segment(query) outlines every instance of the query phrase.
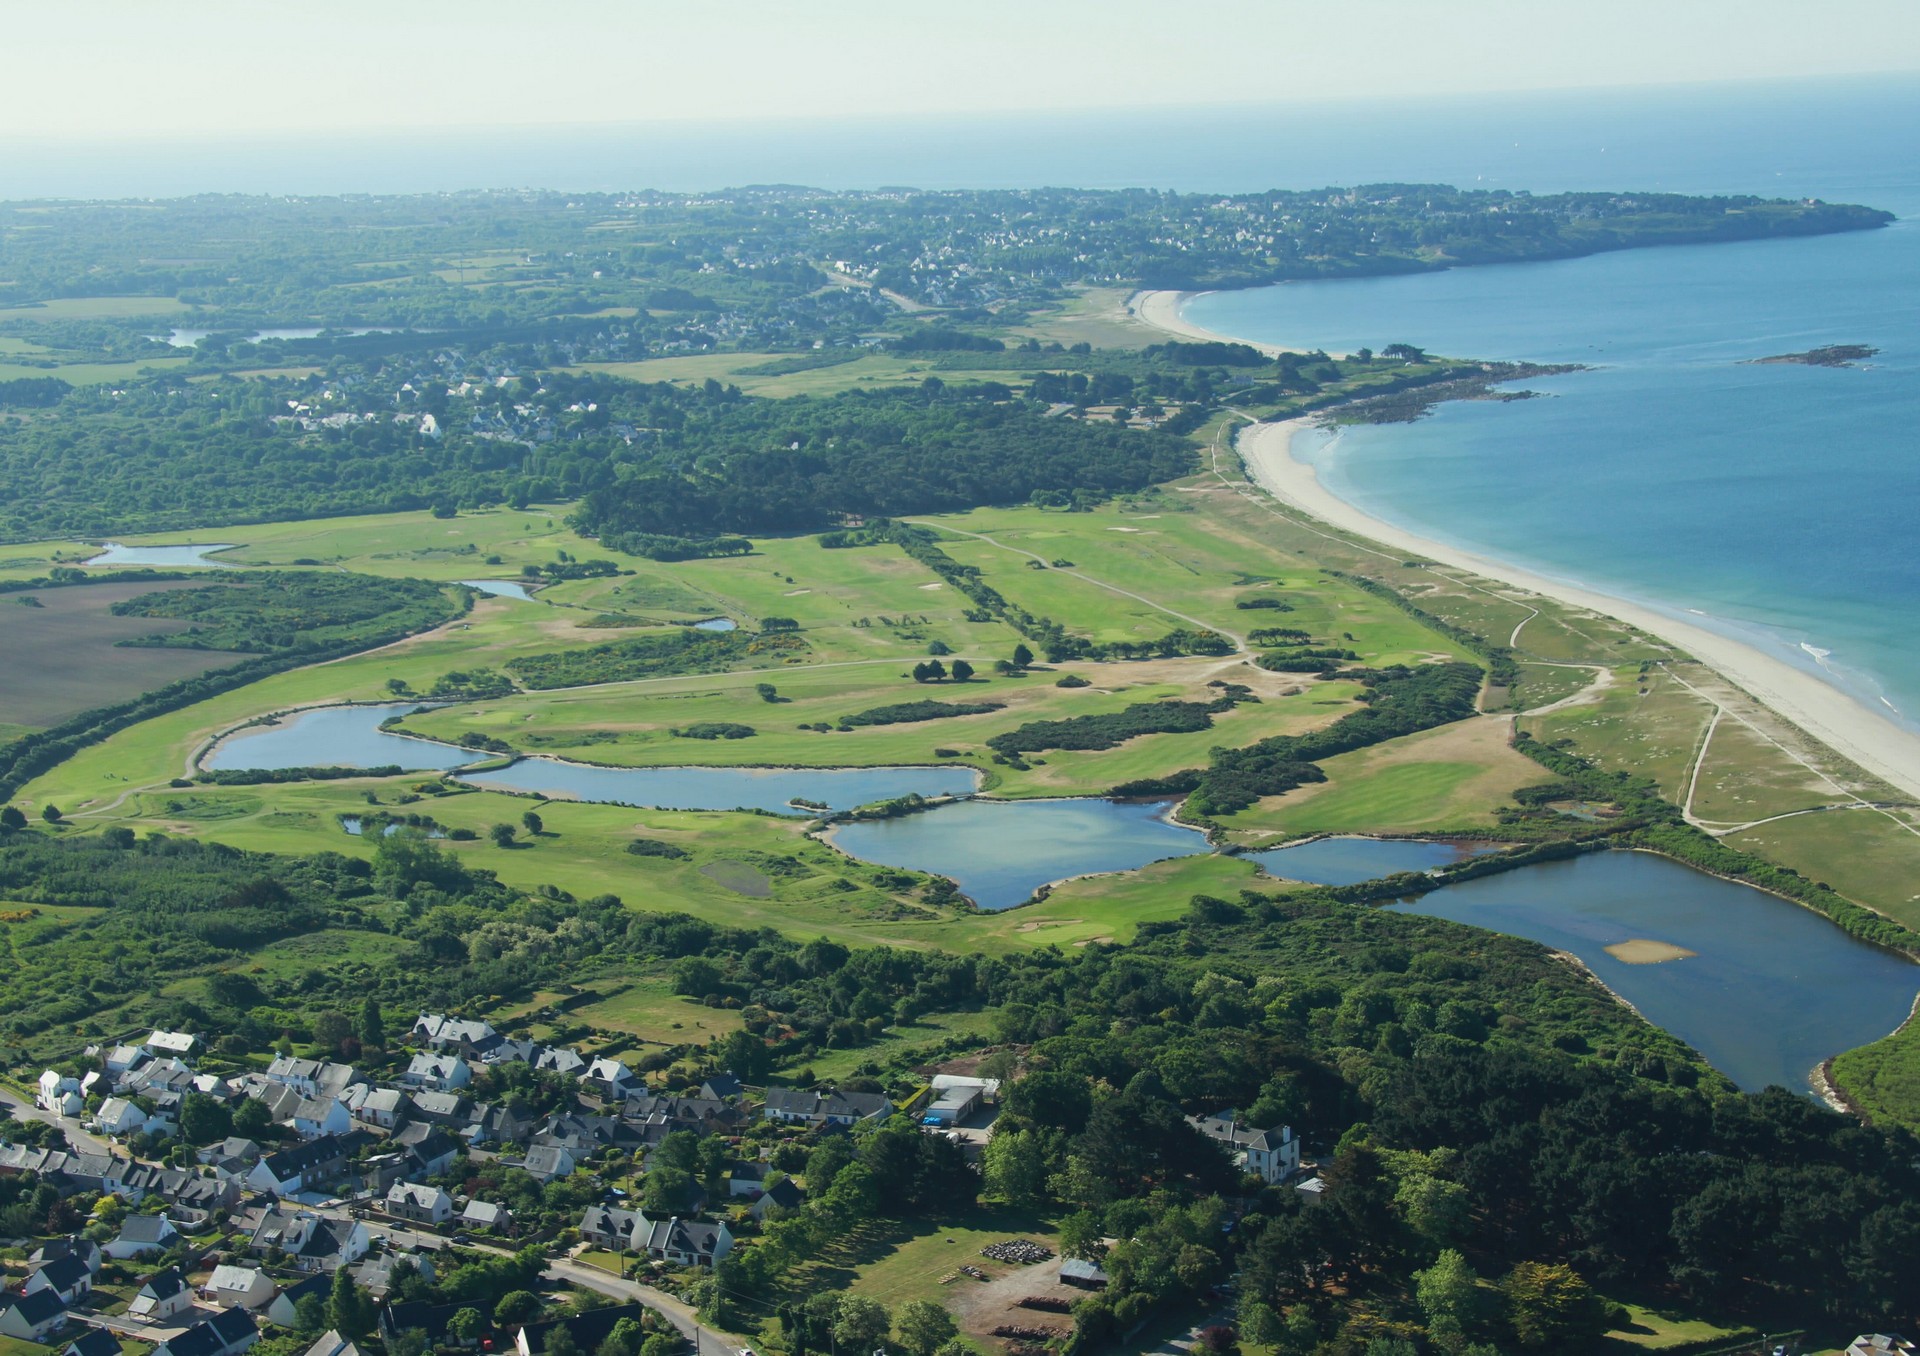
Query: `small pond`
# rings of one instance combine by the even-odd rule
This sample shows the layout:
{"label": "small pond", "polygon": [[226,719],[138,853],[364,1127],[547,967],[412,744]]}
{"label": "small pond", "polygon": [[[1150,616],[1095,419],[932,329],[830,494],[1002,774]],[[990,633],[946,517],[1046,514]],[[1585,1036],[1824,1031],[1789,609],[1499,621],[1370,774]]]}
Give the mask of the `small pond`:
{"label": "small pond", "polygon": [[864,860],[948,876],[982,909],[1003,910],[1025,902],[1040,885],[1076,876],[1130,870],[1167,858],[1210,851],[1204,835],[1168,821],[1169,802],[1126,802],[1087,798],[1023,801],[970,800],[903,818],[846,823],[833,830],[832,841],[841,849]]}
{"label": "small pond", "polygon": [[1521,936],[1577,956],[1648,1019],[1688,1043],[1743,1088],[1752,1090],[1775,1084],[1806,1091],[1812,1070],[1827,1057],[1887,1035],[1906,1018],[1920,984],[1920,967],[1854,939],[1821,916],[1788,901],[1644,852],[1617,851],[1539,864],[1450,886],[1394,907]]}
{"label": "small pond", "polygon": [[1499,845],[1476,844],[1338,836],[1272,850],[1244,854],[1244,859],[1258,863],[1269,875],[1288,880],[1328,886],[1352,885],[1398,873],[1430,871],[1476,855],[1500,850]]}
{"label": "small pond", "polygon": [[526,585],[518,582],[497,580],[460,580],[459,583],[487,595],[516,599],[524,601],[531,601],[533,596]]}
{"label": "small pond", "polygon": [[436,742],[386,733],[378,728],[385,719],[421,709],[418,702],[313,709],[282,719],[278,724],[248,728],[221,741],[201,762],[210,770],[248,770],[332,766],[361,767],[398,766],[407,771],[457,768],[494,756]]}
{"label": "small pond", "polygon": [[714,632],[730,632],[737,629],[737,623],[729,617],[716,617],[699,621],[692,624],[693,629]]}
{"label": "small pond", "polygon": [[158,568],[205,567],[225,567],[225,562],[208,558],[211,553],[234,549],[234,544],[178,545],[131,545],[107,542],[100,553],[83,562],[89,566],[134,566]]}
{"label": "small pond", "polygon": [[845,769],[661,767],[657,768],[609,768],[546,758],[528,758],[503,769],[463,778],[474,785],[504,791],[534,792],[555,797],[665,809],[714,810],[753,808],[789,815],[810,813],[790,805],[795,798],[824,803],[835,810],[916,794],[924,796],[971,795],[978,787],[979,775],[972,768],[958,766],[896,767]]}
{"label": "small pond", "polygon": [[[428,839],[444,839],[446,835],[445,831],[439,828],[423,828],[406,824],[399,821],[391,821],[386,824],[382,831],[383,836],[391,836],[405,829],[413,828],[424,833]],[[362,836],[365,830],[362,819],[357,816],[341,816],[339,822],[344,832],[352,836]]]}

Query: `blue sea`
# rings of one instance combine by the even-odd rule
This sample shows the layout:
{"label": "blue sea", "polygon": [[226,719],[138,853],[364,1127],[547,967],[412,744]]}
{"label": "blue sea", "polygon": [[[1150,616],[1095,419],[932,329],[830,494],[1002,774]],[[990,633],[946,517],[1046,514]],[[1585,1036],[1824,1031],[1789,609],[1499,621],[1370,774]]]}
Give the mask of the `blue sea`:
{"label": "blue sea", "polygon": [[[1909,77],[1289,105],[1253,89],[1233,108],[759,124],[718,122],[565,129],[485,129],[308,141],[28,143],[0,136],[0,197],[159,196],[201,192],[345,193],[532,187],[566,190],[699,189],[781,181],[831,188],[1137,185],[1194,192],[1432,181],[1518,190],[1613,189],[1808,196],[1886,207],[1903,219],[1887,231],[1808,240],[1627,252],[1583,260],[1266,289],[1195,300],[1188,318],[1231,335],[1343,348],[1403,341],[1455,355],[1587,362],[1595,371],[1533,384],[1553,399],[1449,406],[1415,426],[1356,429],[1314,454],[1329,487],[1373,513],[1428,535],[1710,621],[1819,672],[1877,708],[1920,717],[1920,432],[1920,79]],[[1861,371],[1742,365],[1744,360],[1833,343],[1870,343],[1882,351]]]}

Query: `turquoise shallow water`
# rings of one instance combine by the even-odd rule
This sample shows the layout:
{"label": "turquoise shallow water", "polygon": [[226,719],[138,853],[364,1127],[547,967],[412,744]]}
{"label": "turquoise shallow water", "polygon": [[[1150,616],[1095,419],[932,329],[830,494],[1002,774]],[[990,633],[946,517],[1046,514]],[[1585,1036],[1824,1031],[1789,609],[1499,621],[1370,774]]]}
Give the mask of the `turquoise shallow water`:
{"label": "turquoise shallow water", "polygon": [[[1593,364],[1592,371],[1526,384],[1552,398],[1509,403],[1455,402],[1414,425],[1366,426],[1295,444],[1333,492],[1378,516],[1426,535],[1710,622],[1838,684],[1864,703],[1916,726],[1920,700],[1920,553],[1911,546],[1920,500],[1920,221],[1904,219],[1886,230],[1814,239],[1633,251],[1557,263],[1478,268],[1409,277],[1291,285],[1196,298],[1184,312],[1191,321],[1235,336],[1346,349],[1404,341],[1451,354]],[[1858,370],[1751,364],[1746,360],[1840,343],[1869,343],[1882,351]],[[1911,182],[1865,184],[1831,194],[1920,214],[1920,173]]]}

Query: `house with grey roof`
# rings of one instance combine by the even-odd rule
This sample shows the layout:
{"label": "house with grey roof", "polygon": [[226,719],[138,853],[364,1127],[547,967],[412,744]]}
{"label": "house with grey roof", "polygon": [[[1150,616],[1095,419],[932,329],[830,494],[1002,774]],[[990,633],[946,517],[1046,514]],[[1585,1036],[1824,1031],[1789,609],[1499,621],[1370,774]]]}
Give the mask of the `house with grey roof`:
{"label": "house with grey roof", "polygon": [[163,1215],[134,1214],[126,1217],[123,1221],[118,1235],[104,1246],[103,1250],[107,1257],[121,1260],[153,1255],[167,1250],[180,1236],[173,1223]]}
{"label": "house with grey roof", "polygon": [[68,1322],[66,1306],[52,1290],[48,1289],[29,1294],[16,1294],[10,1291],[0,1291],[0,1334],[28,1341],[41,1342]]}

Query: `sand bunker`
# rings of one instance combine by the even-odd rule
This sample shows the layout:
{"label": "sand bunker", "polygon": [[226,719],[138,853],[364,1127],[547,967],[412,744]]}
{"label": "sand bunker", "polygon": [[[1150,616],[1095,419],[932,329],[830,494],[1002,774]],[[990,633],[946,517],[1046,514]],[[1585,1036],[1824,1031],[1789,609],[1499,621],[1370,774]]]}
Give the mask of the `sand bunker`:
{"label": "sand bunker", "polygon": [[946,585],[941,582],[935,582],[917,586],[924,591],[933,591],[943,589]]}
{"label": "sand bunker", "polygon": [[1604,948],[1607,953],[1623,963],[1634,965],[1645,965],[1695,957],[1697,952],[1669,943],[1646,939],[1630,939]]}

